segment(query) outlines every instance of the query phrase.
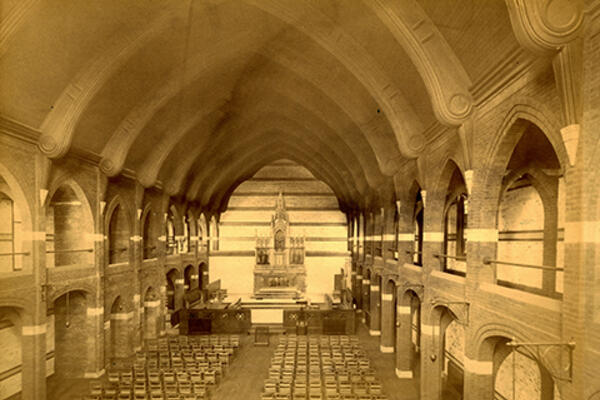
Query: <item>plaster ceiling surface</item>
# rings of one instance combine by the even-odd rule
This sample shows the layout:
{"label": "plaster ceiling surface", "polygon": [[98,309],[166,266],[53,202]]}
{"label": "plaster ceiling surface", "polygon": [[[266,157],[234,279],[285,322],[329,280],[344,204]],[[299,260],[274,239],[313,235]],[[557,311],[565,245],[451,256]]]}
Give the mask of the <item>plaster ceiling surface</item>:
{"label": "plaster ceiling surface", "polygon": [[[448,95],[459,93],[469,106],[469,87],[516,45],[505,4],[500,0],[466,0],[459,6],[452,0],[306,0],[161,0],[80,0],[58,1],[36,0],[0,0],[0,115],[37,130],[41,150],[51,158],[59,158],[74,150],[97,155],[103,172],[113,177],[128,169],[147,188],[160,182],[168,193],[219,211],[225,205],[232,188],[270,162],[285,157],[303,165],[332,188],[344,209],[356,208],[377,197],[404,159],[418,157],[425,149],[425,133],[435,122],[457,128],[470,109],[448,110]],[[426,59],[419,45],[419,27],[424,25],[440,51]]]}

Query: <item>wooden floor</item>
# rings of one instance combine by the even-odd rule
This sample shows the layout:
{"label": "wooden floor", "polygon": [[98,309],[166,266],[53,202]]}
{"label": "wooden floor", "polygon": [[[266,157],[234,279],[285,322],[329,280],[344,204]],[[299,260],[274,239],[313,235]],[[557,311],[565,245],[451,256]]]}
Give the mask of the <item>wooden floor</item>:
{"label": "wooden floor", "polygon": [[[244,345],[233,363],[224,381],[216,390],[213,397],[214,400],[256,400],[260,398],[260,394],[263,388],[264,381],[268,375],[268,369],[278,340],[277,336],[272,336],[270,347],[253,347],[252,337],[245,337]],[[382,354],[379,349],[379,337],[372,337],[368,335],[368,330],[364,325],[360,325],[357,333],[360,343],[367,353],[378,378],[382,384],[384,392],[390,400],[419,400],[418,379],[408,380],[399,380],[395,374],[395,354]]]}
{"label": "wooden floor", "polygon": [[380,337],[369,336],[368,329],[362,324],[360,324],[357,333],[360,343],[367,353],[372,365],[376,372],[376,376],[382,384],[383,392],[387,395],[390,400],[419,400],[419,387],[418,378],[409,380],[405,379],[399,379],[395,374],[395,353],[387,354],[381,353],[380,348]]}
{"label": "wooden floor", "polygon": [[[253,346],[253,336],[243,334],[240,338],[240,349],[232,363],[223,381],[212,393],[211,400],[258,400],[263,387],[264,381],[267,377],[271,359],[278,341],[277,335],[272,336],[268,347]],[[395,375],[395,354],[382,354],[379,349],[379,337],[369,336],[368,329],[360,323],[357,333],[361,346],[365,349],[378,378],[382,384],[383,390],[390,400],[418,400],[418,379],[408,380],[400,380]],[[48,399],[57,400],[69,400],[80,399],[82,394],[87,392],[89,381],[85,380],[59,381],[54,378],[48,378]]]}

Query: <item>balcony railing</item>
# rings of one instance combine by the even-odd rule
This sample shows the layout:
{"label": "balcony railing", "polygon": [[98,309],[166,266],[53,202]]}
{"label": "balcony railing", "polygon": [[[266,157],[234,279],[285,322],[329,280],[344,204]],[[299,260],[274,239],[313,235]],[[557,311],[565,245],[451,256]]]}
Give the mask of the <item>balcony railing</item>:
{"label": "balcony railing", "polygon": [[[497,260],[486,257],[481,261],[486,265],[494,265],[495,269],[496,284],[548,297],[558,298],[562,298],[562,290],[557,289],[557,281],[564,271],[564,268],[553,266],[532,264],[509,261]],[[526,276],[519,275],[518,279],[510,275],[510,270],[506,271],[502,271],[504,276],[499,276],[498,266],[503,266],[510,267],[514,273],[514,269],[524,269],[534,271]],[[535,274],[535,270],[542,273]],[[553,285],[553,287],[548,286]]]}

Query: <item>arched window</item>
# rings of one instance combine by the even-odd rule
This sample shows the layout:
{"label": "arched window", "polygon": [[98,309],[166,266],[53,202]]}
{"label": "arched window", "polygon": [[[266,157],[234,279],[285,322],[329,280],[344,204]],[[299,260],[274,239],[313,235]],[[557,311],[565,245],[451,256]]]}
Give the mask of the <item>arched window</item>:
{"label": "arched window", "polygon": [[396,208],[395,206],[394,215],[394,238],[393,247],[392,252],[393,250],[393,258],[396,260],[400,259],[399,258],[399,243],[400,223],[399,204],[398,202]]}
{"label": "arched window", "polygon": [[385,226],[384,215],[384,210],[382,207],[380,211],[375,217],[374,234],[374,238],[376,249],[376,256],[383,257],[383,243]]}
{"label": "arched window", "polygon": [[183,219],[183,228],[184,230],[183,235],[183,239],[181,243],[181,251],[182,253],[186,253],[190,251],[190,226],[189,221],[187,216],[186,215]]}
{"label": "arched window", "polygon": [[46,216],[46,262],[48,267],[82,264],[90,264],[94,262],[93,251],[93,242],[90,235],[94,230],[92,218],[81,199],[69,185],[63,185],[53,194],[48,206]]}
{"label": "arched window", "polygon": [[130,234],[129,223],[127,217],[126,212],[121,205],[117,205],[110,216],[108,231],[108,263],[111,264],[123,263],[129,261],[129,254],[128,256]]}
{"label": "arched window", "polygon": [[359,236],[359,255],[362,256],[365,254],[365,250],[366,232],[366,228],[365,217],[363,213],[362,212],[359,216],[358,228]]}
{"label": "arched window", "polygon": [[218,251],[219,249],[219,237],[218,224],[216,219],[215,216],[212,216],[210,222],[210,232],[209,232],[211,239],[211,246],[212,250]]}
{"label": "arched window", "polygon": [[465,276],[466,270],[465,258],[466,256],[466,241],[465,232],[467,224],[467,195],[466,186],[460,170],[452,161],[449,166],[453,170],[446,193],[444,220],[444,233],[443,252],[448,258],[441,258],[445,271]]}
{"label": "arched window", "polygon": [[[0,272],[8,272],[22,270],[22,262],[21,245],[21,219],[19,210],[12,199],[7,193],[0,191],[0,255]],[[0,176],[0,188],[5,185]],[[7,191],[7,187],[2,188]]]}
{"label": "arched window", "polygon": [[169,255],[176,254],[178,250],[178,247],[176,239],[175,230],[174,217],[170,209],[167,215],[165,227],[166,243],[166,253]]}
{"label": "arched window", "polygon": [[[553,267],[561,266],[563,249],[559,226],[564,222],[564,197],[562,179],[563,170],[552,145],[542,131],[535,125],[529,124],[516,144],[506,165],[498,208],[497,225],[499,233],[499,240],[497,248],[497,259],[502,262],[515,264],[496,264],[496,273],[498,284],[553,297],[559,297],[562,290],[562,272],[554,271]],[[528,264],[541,268],[523,267],[518,264]]]}
{"label": "arched window", "polygon": [[424,221],[424,204],[420,189],[418,190],[416,196],[413,213],[414,239],[413,252],[413,264],[420,266],[422,266],[423,237]]}
{"label": "arched window", "polygon": [[158,232],[155,213],[150,209],[148,209],[145,214],[143,221],[142,232],[143,230],[143,259],[151,259],[157,257],[157,243],[156,243]]}

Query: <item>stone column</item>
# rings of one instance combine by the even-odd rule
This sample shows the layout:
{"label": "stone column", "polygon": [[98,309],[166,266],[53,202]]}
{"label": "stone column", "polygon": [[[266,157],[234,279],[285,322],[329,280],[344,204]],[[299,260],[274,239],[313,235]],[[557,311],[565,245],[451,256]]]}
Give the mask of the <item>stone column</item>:
{"label": "stone column", "polygon": [[177,278],[174,283],[174,309],[175,311],[179,310],[183,308],[184,286],[184,279],[183,277],[181,278]]}
{"label": "stone column", "polygon": [[370,336],[381,336],[381,321],[380,317],[381,305],[381,297],[379,281],[379,275],[375,275],[370,284],[370,309],[369,332]]}
{"label": "stone column", "polygon": [[474,343],[475,339],[469,340],[466,334],[465,347],[465,352],[463,360],[464,366],[464,396],[465,400],[493,399],[494,395],[495,374],[493,361],[495,349],[495,343],[489,342],[482,344],[482,348],[479,352]]}
{"label": "stone column", "polygon": [[380,351],[384,353],[393,353],[395,350],[396,313],[395,306],[395,284],[391,290],[389,290],[387,281],[389,279],[386,277],[382,288],[381,301],[381,330]]}
{"label": "stone column", "polygon": [[412,318],[410,296],[406,295],[398,297],[397,306],[397,313],[398,327],[396,341],[396,365],[395,372],[397,377],[403,379],[413,379],[413,361],[414,352],[412,340]]}
{"label": "stone column", "polygon": [[159,336],[161,315],[160,316],[161,302],[159,298],[155,300],[149,300],[144,302],[144,316],[145,320],[143,325],[144,339],[155,339]]}
{"label": "stone column", "polygon": [[87,347],[88,351],[87,361],[88,360],[84,377],[92,379],[98,378],[105,373],[105,366],[102,354],[102,344],[104,344],[104,306],[101,304],[95,306],[87,307],[86,314],[87,319],[86,324],[88,343]]}
{"label": "stone column", "polygon": [[362,308],[365,313],[364,317],[363,322],[368,323],[366,314],[367,312],[370,316],[370,301],[371,303],[370,297],[371,299],[370,292],[370,281],[367,277],[363,277],[362,282]]}
{"label": "stone column", "polygon": [[24,324],[22,328],[22,391],[21,395],[23,400],[46,400],[46,323],[35,319],[24,318]]}

